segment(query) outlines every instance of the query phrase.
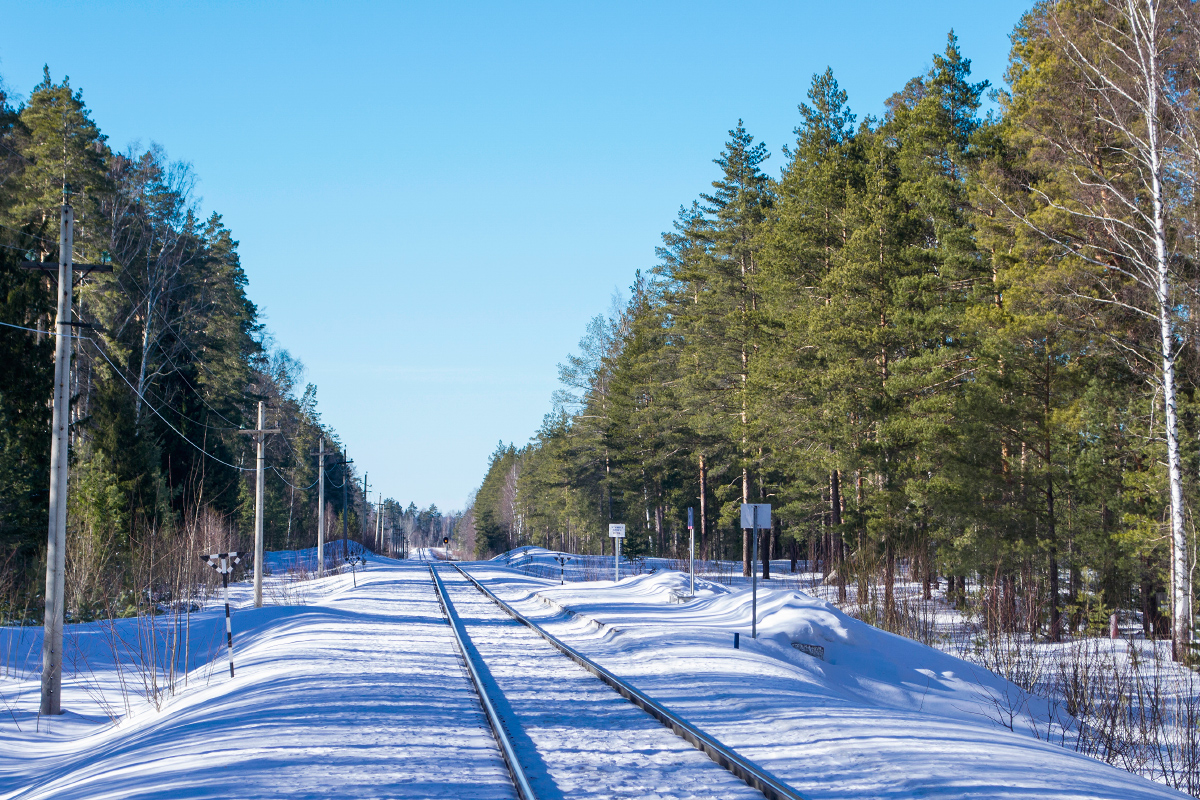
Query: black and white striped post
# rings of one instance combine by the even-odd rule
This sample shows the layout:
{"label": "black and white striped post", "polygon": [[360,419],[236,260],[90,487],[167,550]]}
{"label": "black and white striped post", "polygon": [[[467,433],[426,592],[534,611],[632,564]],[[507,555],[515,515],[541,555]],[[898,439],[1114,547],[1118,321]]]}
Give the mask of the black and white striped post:
{"label": "black and white striped post", "polygon": [[565,585],[565,564],[571,561],[572,558],[561,553],[553,557],[560,565],[560,585]]}
{"label": "black and white striped post", "polygon": [[241,557],[246,554],[235,552],[201,555],[200,559],[219,572],[222,576],[224,593],[226,629],[230,676],[234,677],[233,647],[228,585],[229,576],[235,564],[240,563]]}

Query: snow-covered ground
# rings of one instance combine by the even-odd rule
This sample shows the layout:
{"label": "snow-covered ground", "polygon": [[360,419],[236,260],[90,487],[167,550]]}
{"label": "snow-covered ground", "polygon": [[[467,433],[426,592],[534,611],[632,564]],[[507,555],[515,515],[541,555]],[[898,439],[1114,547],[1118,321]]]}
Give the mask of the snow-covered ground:
{"label": "snow-covered ground", "polygon": [[[70,626],[62,718],[37,718],[40,629],[0,629],[0,798],[199,797],[512,797],[507,773],[463,670],[428,575],[428,562],[441,554],[416,552],[404,562],[370,557],[367,566],[319,580],[293,581],[276,554],[266,586],[267,608],[252,609],[248,582],[233,587],[237,677],[226,673],[219,604],[191,616],[187,640],[176,650],[177,690],[150,703],[133,620]],[[759,639],[750,641],[749,591],[700,580],[690,601],[686,575],[666,571],[562,586],[496,560],[462,565],[525,615],[810,797],[1180,798],[1175,791],[1039,740],[1035,735],[1048,709],[1025,703],[1011,731],[997,722],[996,697],[1012,690],[1008,682],[948,654],[867,626],[827,603],[791,589],[759,586]],[[577,667],[549,666],[535,642],[462,585],[452,586],[472,635],[545,767],[546,797],[627,795],[634,786],[604,765],[641,764],[643,796],[733,797],[745,788],[711,779],[711,763],[688,748],[675,750],[613,694],[594,690]]]}
{"label": "snow-covered ground", "polygon": [[[364,570],[311,583],[305,605],[252,608],[249,585],[234,588],[236,677],[230,680],[220,653],[214,667],[197,666],[186,685],[158,711],[143,701],[111,723],[94,690],[85,691],[78,676],[65,681],[62,719],[37,718],[37,677],[30,674],[0,683],[8,710],[0,726],[0,796],[8,798],[156,798],[514,797],[508,774],[460,662],[424,567],[374,561]],[[98,676],[109,707],[120,706],[119,686],[103,680],[116,672],[102,637],[94,642],[75,642],[89,649],[93,676]],[[192,621],[195,628],[223,628],[223,611],[213,608]],[[207,657],[208,637],[194,635],[195,650]]]}
{"label": "snow-covered ground", "polygon": [[[922,584],[909,580],[901,563],[895,587],[898,616],[893,625],[905,635],[1017,682],[1002,684],[1003,692],[985,691],[991,703],[987,718],[1009,727],[1023,726],[1028,732],[1165,784],[1183,787],[1200,796],[1197,727],[1200,716],[1200,675],[1172,661],[1169,640],[1146,640],[1137,621],[1127,619],[1117,640],[1077,632],[1057,644],[1018,633],[1009,635],[989,631],[983,619],[947,600],[944,588],[934,584],[931,599],[924,600]],[[522,547],[493,559],[525,575],[578,582],[613,575],[613,556],[567,556],[565,568],[557,558],[563,554],[535,547]],[[832,581],[800,560],[794,574],[787,559],[771,562],[771,581],[758,581],[762,589],[795,591],[833,603],[840,593]],[[883,586],[873,581],[861,603],[853,579],[846,588],[846,601],[837,605],[852,616],[868,619],[881,617]],[[749,586],[740,561],[696,561],[696,575],[734,589]],[[621,575],[689,568],[686,561],[660,558],[622,559]],[[1012,713],[1028,703],[1048,713]],[[1066,710],[1077,707],[1083,712],[1073,718]],[[979,596],[975,596],[972,608],[979,609]]]}
{"label": "snow-covered ground", "polygon": [[[490,565],[466,567],[521,611],[552,632],[812,798],[875,797],[1020,797],[1105,798],[1180,797],[1176,792],[1037,739],[1032,732],[1045,726],[1036,717],[1047,710],[1024,704],[1012,731],[999,724],[994,699],[1018,690],[992,674],[952,656],[853,620],[829,604],[793,591],[759,588],[759,639],[750,642],[749,590],[716,591],[681,605],[677,599],[687,591],[687,577],[679,573],[644,574],[621,581],[555,586]],[[824,648],[821,659],[795,649],[792,643]],[[741,631],[741,649],[733,650],[732,632]]]}
{"label": "snow-covered ground", "polygon": [[538,797],[675,798],[715,797],[763,800],[761,795],[563,655],[532,631],[511,618],[452,569],[443,567],[439,573],[473,646],[486,665],[485,681],[499,690],[488,695],[500,698],[499,711],[506,720],[519,758]]}

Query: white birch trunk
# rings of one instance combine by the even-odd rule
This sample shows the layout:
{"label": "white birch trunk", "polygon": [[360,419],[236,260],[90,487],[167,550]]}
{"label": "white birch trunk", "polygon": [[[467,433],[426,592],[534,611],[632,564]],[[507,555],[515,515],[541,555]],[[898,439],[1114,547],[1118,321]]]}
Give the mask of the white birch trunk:
{"label": "white birch trunk", "polygon": [[[1145,119],[1153,220],[1154,258],[1161,354],[1165,433],[1166,437],[1170,504],[1170,528],[1172,579],[1172,627],[1173,655],[1176,660],[1184,660],[1189,639],[1189,621],[1191,614],[1191,590],[1187,560],[1187,543],[1184,525],[1182,469],[1179,445],[1175,377],[1176,347],[1171,292],[1171,279],[1166,230],[1166,206],[1163,181],[1163,143],[1159,107],[1162,79],[1157,47],[1158,32],[1158,10],[1154,0],[1127,0],[1127,15],[1140,29],[1144,41]],[[1139,15],[1138,4],[1145,6]]]}

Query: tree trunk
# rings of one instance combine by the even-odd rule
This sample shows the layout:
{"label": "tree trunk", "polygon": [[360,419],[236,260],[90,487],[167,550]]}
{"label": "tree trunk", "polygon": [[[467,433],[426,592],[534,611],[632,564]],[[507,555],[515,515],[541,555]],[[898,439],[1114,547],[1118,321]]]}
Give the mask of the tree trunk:
{"label": "tree trunk", "polygon": [[760,529],[758,533],[759,537],[759,551],[762,568],[762,578],[767,581],[770,577],[770,565],[769,542],[771,538],[771,528]]}
{"label": "tree trunk", "polygon": [[1047,475],[1047,497],[1048,535],[1050,623],[1049,628],[1049,640],[1054,643],[1061,640],[1060,588],[1054,501],[1054,490],[1052,478]]}
{"label": "tree trunk", "polygon": [[845,550],[842,529],[842,498],[840,488],[840,470],[834,469],[830,474],[830,503],[832,530],[831,539],[838,597],[838,602],[844,604],[847,600]]}
{"label": "tree trunk", "polygon": [[893,544],[889,533],[885,542],[885,582],[884,610],[885,618],[890,622],[896,619],[894,583],[895,585],[895,554]]}
{"label": "tree trunk", "polygon": [[151,338],[152,320],[154,298],[152,289],[148,294],[146,302],[147,310],[147,316],[143,329],[141,353],[135,405],[134,421],[136,434],[136,427],[139,423],[142,406],[142,400],[146,389],[145,384]]}
{"label": "tree trunk", "polygon": [[704,454],[700,454],[698,458],[699,470],[699,518],[702,559],[711,558],[708,526],[707,521],[707,505],[706,501],[707,491],[707,467]]}
{"label": "tree trunk", "polygon": [[1009,633],[1015,632],[1017,627],[1017,604],[1015,578],[1011,572],[1005,571],[1001,577],[1003,593],[1000,615],[1001,629]]}
{"label": "tree trunk", "polygon": [[[743,567],[743,577],[751,577],[752,561],[752,533],[750,529],[743,529],[743,551],[742,555]],[[748,469],[742,468],[742,504],[750,503],[749,480]]]}
{"label": "tree trunk", "polygon": [[1158,30],[1155,3],[1147,3],[1147,27],[1142,29],[1149,45],[1145,58],[1146,105],[1144,115],[1154,230],[1154,257],[1157,276],[1156,294],[1162,361],[1162,381],[1170,497],[1172,589],[1172,625],[1173,657],[1177,662],[1185,659],[1190,638],[1189,623],[1192,601],[1184,521],[1181,456],[1179,443],[1175,378],[1175,343],[1170,267],[1167,249],[1165,190],[1163,184],[1163,164],[1161,158],[1164,147],[1158,105],[1163,77],[1157,55],[1155,38]]}

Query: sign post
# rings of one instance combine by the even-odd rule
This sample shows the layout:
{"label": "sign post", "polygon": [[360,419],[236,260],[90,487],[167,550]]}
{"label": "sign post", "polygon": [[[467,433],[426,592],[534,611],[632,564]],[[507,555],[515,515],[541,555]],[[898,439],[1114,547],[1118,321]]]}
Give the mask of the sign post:
{"label": "sign post", "polygon": [[757,613],[756,612],[758,566],[758,531],[761,526],[769,529],[771,523],[770,518],[771,508],[769,504],[741,504],[741,524],[743,528],[753,528],[752,583],[752,638],[756,638]]}
{"label": "sign post", "polygon": [[614,555],[615,559],[614,566],[614,581],[619,581],[620,542],[626,536],[626,528],[625,524],[614,524],[609,524],[609,535],[614,541]]}
{"label": "sign post", "polygon": [[561,553],[554,556],[555,560],[560,564],[560,585],[565,585],[565,564],[573,559]]}
{"label": "sign post", "polygon": [[235,552],[201,555],[200,559],[219,572],[222,576],[224,592],[225,612],[229,664],[230,678],[234,678],[234,669],[232,635],[228,586],[229,575],[232,571],[234,565],[239,563],[243,553]]}
{"label": "sign post", "polygon": [[694,567],[695,545],[693,507],[688,507],[688,525],[690,542],[689,559],[690,589],[689,595],[694,597]]}

